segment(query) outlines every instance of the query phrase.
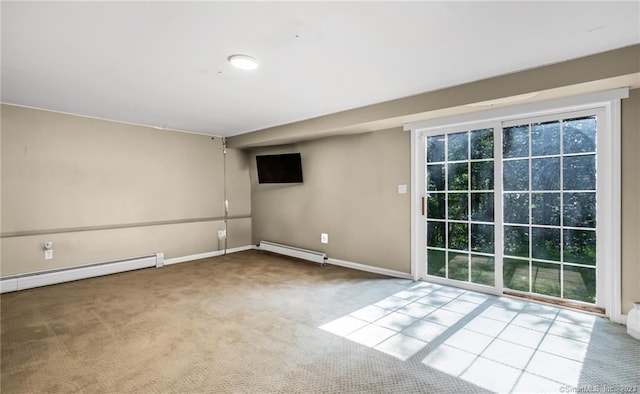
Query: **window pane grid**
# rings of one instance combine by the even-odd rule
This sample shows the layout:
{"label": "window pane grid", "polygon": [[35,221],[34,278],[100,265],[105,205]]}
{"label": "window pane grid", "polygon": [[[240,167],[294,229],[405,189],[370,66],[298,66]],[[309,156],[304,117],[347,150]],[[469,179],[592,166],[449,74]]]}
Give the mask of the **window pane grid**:
{"label": "window pane grid", "polygon": [[[595,182],[596,159],[595,134],[595,116],[539,123],[522,124],[503,128],[503,195],[504,261],[505,287],[547,295],[595,303],[595,291],[596,187]],[[527,205],[528,217],[517,211]],[[528,266],[528,279],[523,275],[524,263]],[[542,134],[552,131],[553,138],[549,139]],[[518,278],[508,277],[519,272]],[[526,244],[517,244],[526,239]]]}
{"label": "window pane grid", "polygon": [[427,274],[457,280],[493,286],[494,254],[486,251],[488,243],[493,252],[494,242],[493,218],[494,214],[493,143],[494,129],[482,129],[426,137],[427,198],[428,202],[426,231],[427,239]]}

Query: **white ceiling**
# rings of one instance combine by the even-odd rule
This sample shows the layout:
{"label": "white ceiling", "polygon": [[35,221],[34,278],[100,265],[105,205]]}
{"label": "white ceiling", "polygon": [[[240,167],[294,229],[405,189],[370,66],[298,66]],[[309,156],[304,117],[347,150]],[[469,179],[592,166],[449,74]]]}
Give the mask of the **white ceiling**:
{"label": "white ceiling", "polygon": [[[283,2],[187,2],[12,2],[2,1],[2,102],[138,124],[217,135],[233,135],[416,94],[640,43],[640,2],[405,2]],[[259,69],[252,72],[233,69],[225,59],[236,52],[252,55],[260,61]]]}

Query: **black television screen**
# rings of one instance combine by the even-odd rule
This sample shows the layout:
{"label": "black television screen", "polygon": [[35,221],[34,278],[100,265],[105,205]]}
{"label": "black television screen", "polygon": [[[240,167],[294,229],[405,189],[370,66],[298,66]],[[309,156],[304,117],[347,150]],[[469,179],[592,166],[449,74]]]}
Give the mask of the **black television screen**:
{"label": "black television screen", "polygon": [[256,160],[258,176],[258,183],[262,184],[267,183],[302,183],[303,179],[300,153],[293,153],[291,154],[263,155],[256,156]]}

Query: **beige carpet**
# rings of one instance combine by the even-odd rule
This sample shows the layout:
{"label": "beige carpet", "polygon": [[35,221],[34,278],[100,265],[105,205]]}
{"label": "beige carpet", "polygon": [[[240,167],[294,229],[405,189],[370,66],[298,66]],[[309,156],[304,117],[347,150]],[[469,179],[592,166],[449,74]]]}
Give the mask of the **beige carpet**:
{"label": "beige carpet", "polygon": [[[321,266],[278,256],[249,251],[199,261],[141,270],[1,295],[1,393],[179,393],[398,392],[483,392],[487,386],[463,375],[449,372],[436,357],[447,345],[442,343],[478,313],[496,308],[500,299],[465,293],[443,288],[428,301],[448,300],[451,312],[476,298],[477,312],[458,315],[459,320],[449,326],[442,321],[420,319],[419,310],[436,310],[437,306],[419,304],[420,298],[435,288],[416,288],[412,281],[389,278],[333,266]],[[582,371],[594,370],[593,376],[582,373],[579,383],[634,384],[634,375],[623,383],[618,375],[634,369],[639,347],[625,337],[620,327],[598,318],[595,326],[600,337],[619,348],[599,352],[596,345],[594,360],[604,364],[588,366],[589,359],[583,359]],[[374,325],[373,310],[407,312],[405,326]],[[394,329],[407,331],[411,338],[396,347],[373,347],[395,333]],[[608,352],[623,360],[631,360],[631,366],[608,365],[607,360],[598,360]],[[433,324],[444,327],[438,337],[424,337],[426,324]],[[346,335],[365,325],[371,334],[363,339]],[[519,380],[526,376],[524,372],[518,371]]]}

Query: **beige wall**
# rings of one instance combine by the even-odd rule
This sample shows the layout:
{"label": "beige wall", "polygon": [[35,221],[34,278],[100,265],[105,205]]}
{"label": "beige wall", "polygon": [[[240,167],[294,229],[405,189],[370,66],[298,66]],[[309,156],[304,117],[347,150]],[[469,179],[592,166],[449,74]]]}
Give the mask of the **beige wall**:
{"label": "beige wall", "polygon": [[632,307],[633,302],[640,302],[640,89],[630,90],[630,97],[622,101],[622,237],[622,312],[626,314]]}
{"label": "beige wall", "polygon": [[[405,272],[410,272],[410,194],[397,195],[397,185],[410,183],[410,144],[409,133],[396,129],[387,131],[345,136],[336,136],[279,147],[254,149],[251,155],[300,151],[303,159],[304,184],[287,186],[257,185],[255,167],[252,171],[253,241],[268,240],[326,252],[330,257]],[[622,186],[623,190],[622,213],[622,312],[626,314],[634,301],[640,301],[640,209],[638,205],[640,190],[640,89],[635,89],[622,103]],[[329,245],[320,243],[320,232],[329,232]]]}
{"label": "beige wall", "polygon": [[[6,105],[2,105],[2,258],[0,275],[4,276],[111,260],[164,251],[166,259],[218,250],[217,229],[224,229],[224,168],[221,138],[155,129]],[[229,150],[227,165],[227,191],[234,218],[230,221],[229,244],[241,246],[250,244],[250,206],[248,169],[244,152]],[[45,261],[41,243],[49,240],[54,242],[54,259]]]}
{"label": "beige wall", "polygon": [[[467,106],[471,103],[536,92],[528,101],[539,101],[623,87],[632,87],[631,97],[622,102],[623,197],[622,206],[622,312],[626,314],[634,301],[640,301],[640,211],[637,203],[640,192],[640,128],[639,124],[640,44],[581,58],[403,98],[236,136],[229,140],[230,147],[262,149],[257,147],[296,143],[306,154],[311,171],[315,172],[319,162],[333,171],[320,173],[321,179],[307,177],[305,183],[312,182],[312,186],[268,189],[253,182],[252,199],[254,214],[254,240],[267,239],[328,251],[331,257],[388,268],[392,266],[401,271],[409,272],[409,253],[402,251],[408,248],[409,238],[407,227],[410,213],[401,204],[376,205],[380,196],[375,196],[371,204],[363,191],[371,190],[379,182],[366,167],[359,176],[351,175],[347,183],[338,167],[351,174],[354,163],[370,163],[373,168],[379,168],[378,157],[370,154],[379,147],[372,139],[373,134],[356,134],[397,127],[408,122],[482,110]],[[385,162],[401,166],[409,161],[408,135],[395,134],[386,140],[391,146],[405,140],[405,149],[385,151]],[[331,232],[329,245],[324,246],[318,242],[319,232],[330,226],[327,217],[340,224],[338,243],[345,239],[358,240],[354,247],[335,244]],[[378,259],[369,249],[385,249],[395,254],[396,258],[391,264],[389,258]],[[384,218],[393,218],[392,222],[377,219],[377,214],[363,215],[360,207],[372,208],[374,204]],[[410,175],[407,163],[405,173],[396,172],[390,182],[400,183],[399,178]],[[331,179],[322,178],[325,173],[343,176]],[[353,147],[352,152],[345,153],[343,144]],[[267,148],[258,152],[270,152],[280,150]],[[315,138],[324,138],[313,142],[299,142]],[[298,198],[311,199],[312,203]],[[296,221],[296,214],[303,215]],[[312,207],[316,212],[307,212]]]}
{"label": "beige wall", "polygon": [[[260,148],[252,151],[252,174],[253,242],[265,240],[326,252],[329,257],[409,273],[410,269],[410,190],[405,194],[397,194],[397,184],[410,185],[410,135],[399,129],[371,133],[314,140],[295,145],[271,148]],[[304,184],[281,185],[257,184],[255,154],[268,154],[300,151],[302,157]],[[322,244],[319,237],[322,232],[329,233],[329,244]]]}
{"label": "beige wall", "polygon": [[226,192],[229,203],[227,233],[227,248],[235,248],[249,245],[252,243],[251,192],[251,186],[249,178],[250,165],[249,154],[244,151],[233,149],[227,149],[226,172]]}
{"label": "beige wall", "polygon": [[[89,263],[163,251],[170,258],[219,249],[216,231],[222,228],[224,175],[220,139],[128,125],[3,105],[1,135],[1,202],[0,276]],[[405,272],[410,271],[410,193],[397,195],[397,184],[410,184],[410,134],[397,129],[318,139],[287,146],[256,148],[249,155],[234,149],[228,150],[226,187],[229,201],[228,247],[242,246],[265,239],[327,252],[330,257]],[[553,89],[605,81],[620,83],[628,76],[638,79],[640,45],[421,95],[231,138],[232,146],[249,147],[349,131],[351,125],[428,112],[470,102],[540,89]],[[622,105],[622,189],[622,309],[625,314],[633,301],[640,301],[640,210],[637,203],[640,192],[640,90],[635,89]],[[286,152],[302,152],[305,181],[302,185],[257,185],[254,154]],[[46,240],[54,240],[54,261],[44,261],[40,244]],[[320,232],[330,233],[328,245],[320,243]],[[600,88],[616,87],[604,84]]]}

